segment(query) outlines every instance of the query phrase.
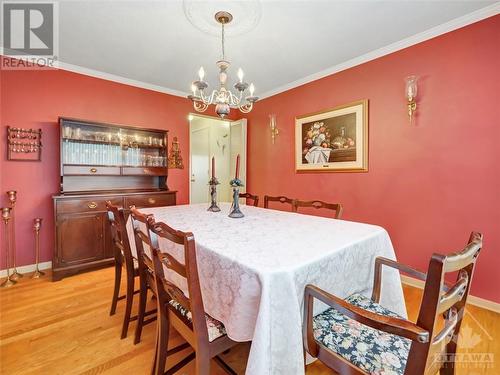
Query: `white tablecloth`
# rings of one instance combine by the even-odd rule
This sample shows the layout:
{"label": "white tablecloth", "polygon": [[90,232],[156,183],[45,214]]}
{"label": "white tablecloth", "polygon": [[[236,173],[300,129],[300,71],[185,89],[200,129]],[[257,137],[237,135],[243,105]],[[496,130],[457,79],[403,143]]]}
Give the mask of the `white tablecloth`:
{"label": "white tablecloth", "polygon": [[[207,212],[206,205],[188,205],[143,209],[143,213],[154,214],[156,221],[162,221],[176,229],[193,232],[195,238],[199,273],[205,310],[208,314],[224,323],[229,337],[236,341],[252,341],[246,373],[258,375],[271,374],[304,374],[304,367],[302,336],[302,321],[304,288],[306,284],[313,284],[342,298],[358,291],[369,296],[372,290],[374,261],[377,255],[395,259],[393,248],[387,232],[381,227],[359,223],[247,206],[242,206],[243,219],[228,218],[229,204],[220,203],[220,213]],[[381,304],[399,314],[406,316],[403,294],[398,272],[385,269],[383,276]],[[318,303],[314,303],[318,313],[325,308]],[[133,235],[129,222],[129,236]]]}

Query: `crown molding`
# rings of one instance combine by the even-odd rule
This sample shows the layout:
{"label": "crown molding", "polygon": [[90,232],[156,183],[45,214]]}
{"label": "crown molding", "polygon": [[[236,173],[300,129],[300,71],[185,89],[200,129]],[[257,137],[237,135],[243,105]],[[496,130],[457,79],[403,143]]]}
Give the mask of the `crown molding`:
{"label": "crown molding", "polygon": [[[187,98],[188,93],[172,89],[166,87],[132,79],[117,75],[83,67],[78,65],[70,64],[59,61],[55,61],[55,69],[62,70],[110,81],[131,86],[176,96]],[[21,60],[27,60],[27,58],[22,56],[9,56],[1,45],[0,48],[0,55],[1,55],[7,58],[13,58]]]}
{"label": "crown molding", "polygon": [[[493,16],[500,13],[500,1],[493,4],[447,22],[407,38],[378,49],[315,73],[299,79],[259,95],[261,100],[278,94],[308,83],[381,57],[452,31]],[[166,87],[124,77],[59,61],[56,66],[59,69],[136,87],[180,97],[187,97],[188,93]],[[3,47],[0,47],[0,54],[5,56]]]}
{"label": "crown molding", "polygon": [[259,95],[261,100],[270,97],[297,87],[353,67],[392,53],[452,31],[493,16],[500,13],[500,1],[493,4],[429,29],[402,40],[380,48],[349,60],[318,72],[299,79]]}
{"label": "crown molding", "polygon": [[75,65],[62,62],[58,62],[57,65],[58,69],[60,69],[72,72],[119,83],[131,86],[133,86],[149,90],[163,93],[175,96],[186,98],[189,94],[184,92],[162,86],[149,83],[137,80],[131,79],[125,77],[104,72]]}

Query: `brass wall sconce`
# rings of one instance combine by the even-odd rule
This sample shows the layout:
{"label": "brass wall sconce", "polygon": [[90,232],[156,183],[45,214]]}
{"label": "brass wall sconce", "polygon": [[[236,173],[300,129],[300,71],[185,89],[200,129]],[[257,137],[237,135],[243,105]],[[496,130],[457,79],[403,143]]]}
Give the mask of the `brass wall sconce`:
{"label": "brass wall sconce", "polygon": [[271,132],[272,145],[273,144],[275,144],[275,139],[278,134],[279,134],[279,130],[277,127],[276,119],[276,115],[275,114],[271,114],[270,116],[269,114],[269,124]]}
{"label": "brass wall sconce", "polygon": [[405,90],[406,97],[407,101],[407,107],[408,115],[410,119],[410,124],[412,124],[413,120],[417,107],[416,99],[417,95],[417,86],[418,76],[412,75],[405,78],[406,85]]}

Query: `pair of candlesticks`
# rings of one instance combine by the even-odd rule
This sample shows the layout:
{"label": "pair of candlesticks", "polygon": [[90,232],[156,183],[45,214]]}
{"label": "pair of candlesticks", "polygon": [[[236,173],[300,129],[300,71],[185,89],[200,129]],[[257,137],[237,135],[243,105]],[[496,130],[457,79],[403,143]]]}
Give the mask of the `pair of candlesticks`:
{"label": "pair of candlesticks", "polygon": [[[16,252],[15,229],[15,206],[17,199],[17,191],[7,191],[10,207],[5,207],[1,208],[2,219],[4,223],[5,252],[7,277],[0,285],[0,287],[9,287],[15,285],[18,279],[22,278],[24,276],[17,270],[16,263]],[[40,244],[39,237],[42,220],[41,218],[35,218],[33,227],[35,235],[35,250],[36,266],[35,271],[31,277],[34,278],[39,278],[45,274],[39,270],[39,262]],[[11,267],[12,269],[12,273],[10,273]]]}
{"label": "pair of candlesticks", "polygon": [[[230,181],[230,186],[233,187],[233,201],[230,210],[229,217],[234,218],[241,218],[245,216],[241,211],[239,207],[239,188],[243,186],[243,182],[239,179],[240,155],[238,153],[236,161],[236,171],[235,178]],[[215,176],[215,159],[216,158],[212,157],[212,176],[209,182],[209,190],[211,198],[211,204],[207,211],[216,212],[221,211],[217,204],[216,197],[216,186],[220,184]]]}

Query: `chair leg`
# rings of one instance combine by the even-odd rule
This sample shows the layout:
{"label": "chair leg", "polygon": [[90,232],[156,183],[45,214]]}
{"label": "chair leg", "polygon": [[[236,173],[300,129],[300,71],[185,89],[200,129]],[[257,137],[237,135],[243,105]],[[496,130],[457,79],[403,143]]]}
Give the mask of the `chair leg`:
{"label": "chair leg", "polygon": [[451,358],[453,358],[453,362],[448,362],[448,361],[443,364],[439,371],[440,375],[454,375],[455,373],[455,364],[456,366],[455,360],[454,360],[457,349],[457,345],[455,341],[452,341],[448,343],[446,350],[446,357]]}
{"label": "chair leg", "polygon": [[196,371],[195,372],[196,375],[209,375],[210,373],[210,365],[211,359],[207,352],[202,350],[198,350],[196,353],[195,364]]}
{"label": "chair leg", "polygon": [[147,296],[148,291],[147,287],[145,283],[141,281],[139,299],[139,304],[137,321],[135,333],[134,344],[138,344],[140,342],[142,333],[142,329],[144,325],[145,312],[146,308]]}
{"label": "chair leg", "polygon": [[114,315],[116,313],[116,309],[120,290],[122,268],[122,266],[119,262],[115,261],[115,277],[114,288],[111,307],[110,312],[110,316]]}
{"label": "chair leg", "polygon": [[151,371],[151,375],[155,375],[156,371],[157,362],[158,348],[159,342],[158,331],[157,329],[155,336],[155,343],[154,356],[153,363]]}
{"label": "chair leg", "polygon": [[127,284],[126,301],[126,305],[123,324],[121,336],[121,340],[127,337],[128,329],[130,321],[132,307],[134,291],[134,279],[132,275],[127,275]]}
{"label": "chair leg", "polygon": [[[163,375],[165,371],[165,367],[167,358],[168,345],[169,333],[169,323],[167,315],[166,317],[167,311],[158,311],[157,320],[157,335],[158,341],[156,357],[156,375]],[[163,310],[167,308],[163,307]]]}

